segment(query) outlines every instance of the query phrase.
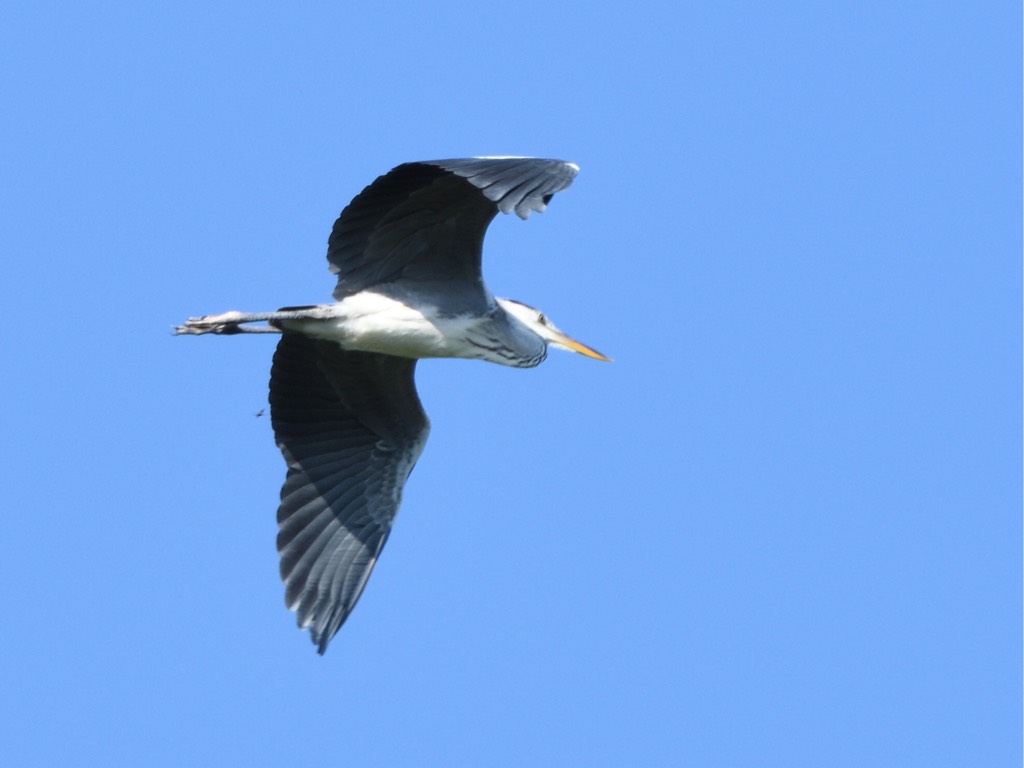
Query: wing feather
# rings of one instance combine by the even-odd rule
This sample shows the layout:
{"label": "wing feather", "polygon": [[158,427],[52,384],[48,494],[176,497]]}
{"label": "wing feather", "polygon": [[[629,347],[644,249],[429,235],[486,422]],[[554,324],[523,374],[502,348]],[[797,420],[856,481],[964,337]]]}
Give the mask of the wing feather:
{"label": "wing feather", "polygon": [[413,385],[415,360],[344,350],[336,344],[285,331],[275,353],[270,386],[271,415],[276,439],[288,466],[278,514],[278,546],[287,607],[296,611],[299,626],[308,629],[321,654],[355,605],[385,544],[398,510],[404,485],[426,442],[429,424]]}
{"label": "wing feather", "polygon": [[579,169],[574,164],[556,160],[505,157],[456,159],[407,163],[399,166],[371,183],[347,206],[336,221],[328,244],[328,260],[339,281],[333,296],[339,299],[378,284],[397,282],[460,282],[476,288],[483,300],[481,269],[482,244],[487,226],[499,211],[527,218],[531,212],[542,212],[554,193],[568,188]]}

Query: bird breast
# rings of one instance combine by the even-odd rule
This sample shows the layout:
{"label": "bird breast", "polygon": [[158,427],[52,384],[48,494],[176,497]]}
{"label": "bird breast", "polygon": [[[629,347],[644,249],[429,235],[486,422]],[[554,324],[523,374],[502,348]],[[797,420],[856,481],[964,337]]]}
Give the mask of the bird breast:
{"label": "bird breast", "polygon": [[281,322],[284,328],[318,338],[335,341],[346,349],[378,353],[410,358],[455,357],[476,357],[476,349],[465,339],[482,319],[468,315],[449,317],[440,315],[435,307],[427,306],[415,308],[393,298],[365,291],[334,304],[318,307],[307,317]]}

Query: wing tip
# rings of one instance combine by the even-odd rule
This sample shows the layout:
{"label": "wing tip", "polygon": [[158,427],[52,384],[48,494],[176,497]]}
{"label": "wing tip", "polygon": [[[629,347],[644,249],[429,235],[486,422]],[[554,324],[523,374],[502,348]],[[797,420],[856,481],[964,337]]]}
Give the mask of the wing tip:
{"label": "wing tip", "polygon": [[324,655],[330,642],[339,631],[349,612],[341,611],[340,621],[336,610],[321,618],[311,612],[304,615],[297,605],[294,609],[290,605],[288,610],[297,610],[296,623],[300,630],[308,630],[310,640],[315,647],[319,655]]}
{"label": "wing tip", "polygon": [[316,647],[317,654],[323,656],[326,652],[329,643],[333,636],[322,636],[318,637],[316,632],[311,631],[310,638],[312,642]]}
{"label": "wing tip", "polygon": [[554,194],[569,188],[580,169],[576,163],[563,160],[537,157],[505,155],[495,155],[421,162],[428,164],[465,179],[496,205],[499,211],[506,214],[514,212],[521,219],[526,220],[532,212],[542,213]]}

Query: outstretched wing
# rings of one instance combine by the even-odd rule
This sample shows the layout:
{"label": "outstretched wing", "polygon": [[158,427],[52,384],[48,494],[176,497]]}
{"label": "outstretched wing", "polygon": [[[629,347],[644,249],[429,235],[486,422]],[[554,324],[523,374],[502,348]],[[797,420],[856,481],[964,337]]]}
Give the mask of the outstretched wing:
{"label": "outstretched wing", "polygon": [[569,187],[579,167],[560,160],[503,157],[457,159],[406,163],[373,181],[345,208],[335,224],[329,240],[328,261],[339,282],[334,294],[337,300],[376,284],[395,281],[447,282],[458,281],[481,287],[481,254],[485,230],[498,211],[513,212],[525,220],[531,211],[542,212],[554,194]]}
{"label": "outstretched wing", "polygon": [[279,531],[277,544],[288,609],[296,611],[299,628],[308,628],[321,655],[358,600],[388,536],[400,504],[403,487],[426,442],[430,426],[414,387],[415,360],[363,352],[345,351],[337,344],[285,331],[275,353],[270,382],[271,417],[276,439],[288,466],[278,514]]}

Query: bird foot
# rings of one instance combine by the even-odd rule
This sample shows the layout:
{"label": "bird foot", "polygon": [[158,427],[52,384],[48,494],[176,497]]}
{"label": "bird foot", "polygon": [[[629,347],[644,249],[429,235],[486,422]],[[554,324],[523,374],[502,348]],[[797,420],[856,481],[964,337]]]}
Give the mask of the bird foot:
{"label": "bird foot", "polygon": [[196,318],[190,318],[182,325],[176,327],[174,331],[175,335],[189,334],[196,335],[211,333],[225,335],[235,334],[244,332],[240,324],[244,319],[243,313],[236,311],[231,311],[217,315],[209,315]]}

